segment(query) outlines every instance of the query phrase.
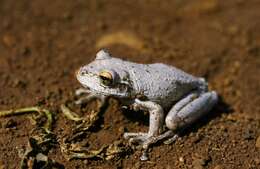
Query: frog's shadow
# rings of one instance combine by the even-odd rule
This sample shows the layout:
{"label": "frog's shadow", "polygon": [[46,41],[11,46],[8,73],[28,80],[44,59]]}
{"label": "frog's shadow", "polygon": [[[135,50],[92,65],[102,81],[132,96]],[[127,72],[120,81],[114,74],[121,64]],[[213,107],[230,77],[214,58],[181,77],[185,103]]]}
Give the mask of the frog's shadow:
{"label": "frog's shadow", "polygon": [[128,109],[122,109],[122,112],[124,116],[125,117],[132,123],[138,122],[140,124],[145,126],[149,126],[149,114],[150,113],[146,112],[139,110],[141,111],[135,111]]}
{"label": "frog's shadow", "polygon": [[[196,133],[198,130],[199,129],[206,125],[211,121],[216,118],[221,116],[222,114],[226,114],[234,112],[230,105],[227,104],[221,96],[219,96],[219,100],[217,104],[212,108],[212,110],[196,121],[192,124],[188,126],[179,133],[181,137],[182,136],[187,135],[190,133]],[[141,111],[139,112],[134,112],[130,110],[126,109],[127,110],[122,111],[125,117],[132,121],[133,122],[137,122],[140,124],[147,126],[149,126],[149,113],[145,113]]]}

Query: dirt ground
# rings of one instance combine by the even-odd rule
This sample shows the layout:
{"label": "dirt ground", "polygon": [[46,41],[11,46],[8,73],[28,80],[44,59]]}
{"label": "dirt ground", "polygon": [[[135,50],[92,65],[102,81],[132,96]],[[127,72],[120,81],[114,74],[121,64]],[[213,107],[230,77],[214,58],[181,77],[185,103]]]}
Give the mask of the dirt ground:
{"label": "dirt ground", "polygon": [[[222,99],[217,106],[207,115],[187,130],[183,136],[171,145],[158,144],[152,147],[149,161],[143,162],[139,161],[140,151],[136,151],[116,161],[90,160],[75,160],[67,161],[62,155],[58,147],[54,148],[47,155],[67,168],[161,168],[168,169],[172,168],[253,169],[260,168],[260,62],[260,0],[230,0],[226,1],[214,0],[179,0],[163,2],[159,0],[127,1],[112,0],[108,1],[80,0],[71,1],[67,0],[36,0],[32,1],[24,0],[0,0],[0,110],[32,106],[40,103],[55,113],[54,133],[58,136],[72,128],[72,123],[63,116],[59,109],[60,104],[73,97],[73,92],[80,87],[73,73],[81,66],[88,63],[95,58],[95,53],[102,47],[106,48],[114,55],[125,59],[142,63],[150,63],[161,62],[176,66],[194,75],[204,77],[208,80],[210,88],[216,90]],[[133,112],[123,112],[117,101],[111,99],[99,129],[93,132],[87,141],[91,146],[96,147],[121,139],[124,131],[146,131],[148,127],[147,118]],[[33,127],[27,115],[0,118],[0,169],[19,168],[20,160],[19,151],[27,146],[30,131]],[[95,108],[95,103],[87,104],[87,109]]]}

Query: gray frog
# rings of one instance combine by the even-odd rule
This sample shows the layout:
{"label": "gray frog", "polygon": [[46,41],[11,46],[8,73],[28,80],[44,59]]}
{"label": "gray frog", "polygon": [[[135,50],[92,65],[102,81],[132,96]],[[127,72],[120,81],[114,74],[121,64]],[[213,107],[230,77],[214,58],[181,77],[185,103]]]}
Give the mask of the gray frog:
{"label": "gray frog", "polygon": [[[84,88],[76,90],[76,94],[88,93],[90,94],[85,97],[80,98],[76,103],[81,104],[95,98],[100,98],[104,103],[108,95],[120,99],[124,105],[131,107],[135,110],[141,110],[148,111],[150,115],[149,124],[149,131],[146,133],[139,132],[135,133],[124,133],[124,138],[127,139],[132,143],[139,143],[146,151],[150,145],[164,139],[168,139],[164,143],[171,143],[177,138],[180,130],[186,127],[198,119],[203,115],[211,110],[213,106],[217,103],[218,97],[215,91],[208,91],[207,82],[202,78],[198,78],[184,72],[174,67],[159,63],[151,64],[139,64],[113,57],[106,50],[102,50],[97,53],[94,61],[80,68],[76,73],[77,80],[79,81]],[[145,152],[140,160],[146,160],[147,158]],[[165,124],[168,129],[167,131],[163,131],[163,127]]]}

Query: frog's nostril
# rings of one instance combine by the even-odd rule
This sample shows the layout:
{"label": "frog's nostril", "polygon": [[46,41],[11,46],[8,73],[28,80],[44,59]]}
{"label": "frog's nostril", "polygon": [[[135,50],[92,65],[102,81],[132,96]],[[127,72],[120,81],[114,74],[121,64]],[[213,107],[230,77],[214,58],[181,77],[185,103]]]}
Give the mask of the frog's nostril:
{"label": "frog's nostril", "polygon": [[81,71],[85,74],[84,75],[88,74],[88,71],[86,70]]}
{"label": "frog's nostril", "polygon": [[87,75],[88,71],[84,69],[81,69],[81,71],[80,69],[78,73],[82,76]]}

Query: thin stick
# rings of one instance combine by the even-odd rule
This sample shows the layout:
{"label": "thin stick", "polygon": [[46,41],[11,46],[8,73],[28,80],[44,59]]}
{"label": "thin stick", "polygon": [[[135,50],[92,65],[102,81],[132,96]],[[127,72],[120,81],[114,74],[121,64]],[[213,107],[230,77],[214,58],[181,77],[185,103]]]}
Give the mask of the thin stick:
{"label": "thin stick", "polygon": [[61,110],[66,117],[71,120],[76,121],[81,121],[84,119],[82,118],[81,118],[75,113],[71,111],[63,104],[60,106]]}
{"label": "thin stick", "polygon": [[47,121],[45,125],[45,129],[48,131],[50,131],[53,120],[52,114],[49,110],[40,108],[36,106],[37,107],[29,107],[17,109],[6,110],[4,111],[0,111],[0,117],[12,116],[16,115],[20,115],[30,113],[37,112],[41,114],[43,113],[47,118]]}

